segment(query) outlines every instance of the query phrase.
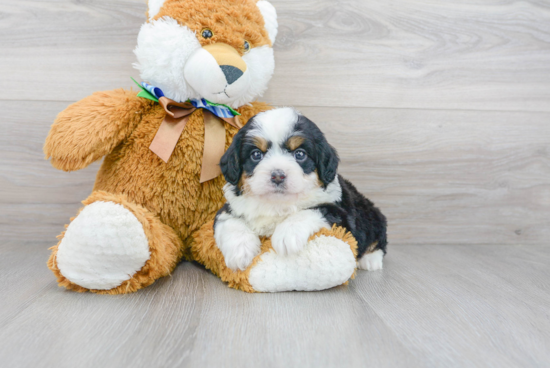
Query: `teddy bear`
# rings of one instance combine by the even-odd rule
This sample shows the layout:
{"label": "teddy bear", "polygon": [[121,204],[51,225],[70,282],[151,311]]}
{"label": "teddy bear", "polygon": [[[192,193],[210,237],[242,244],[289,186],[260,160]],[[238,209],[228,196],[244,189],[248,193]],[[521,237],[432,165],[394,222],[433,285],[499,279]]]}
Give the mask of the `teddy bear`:
{"label": "teddy bear", "polygon": [[341,229],[323,230],[312,236],[303,253],[291,259],[274,254],[269,239],[263,239],[262,251],[246,270],[233,271],[228,269],[212,237],[212,220],[224,202],[222,187],[225,183],[218,162],[236,133],[250,117],[271,108],[267,104],[255,101],[266,89],[274,71],[273,44],[277,34],[277,16],[274,7],[267,0],[148,0],[147,22],[141,27],[134,52],[137,58],[135,65],[142,80],[138,91],[121,89],[96,93],[73,104],[59,114],[51,128],[44,147],[46,157],[55,168],[67,171],[79,170],[104,157],[91,194],[82,202],[84,206],[59,235],[48,262],[61,287],[80,292],[88,291],[105,294],[117,294],[134,292],[171,273],[181,260],[197,261],[216,274],[231,287],[249,292],[297,290],[318,290],[346,283],[355,273],[355,239]]}

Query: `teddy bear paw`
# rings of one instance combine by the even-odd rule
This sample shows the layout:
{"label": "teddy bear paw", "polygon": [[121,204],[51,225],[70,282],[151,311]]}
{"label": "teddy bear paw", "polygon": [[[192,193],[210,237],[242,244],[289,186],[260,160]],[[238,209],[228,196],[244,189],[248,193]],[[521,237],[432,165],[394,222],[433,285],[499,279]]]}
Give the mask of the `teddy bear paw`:
{"label": "teddy bear paw", "polygon": [[98,201],[86,206],[74,220],[69,225],[59,245],[56,258],[57,266],[63,276],[73,283],[88,289],[107,290],[117,287],[130,278],[145,265],[150,256],[149,244],[141,224],[134,214],[121,205],[111,202],[102,202]]}

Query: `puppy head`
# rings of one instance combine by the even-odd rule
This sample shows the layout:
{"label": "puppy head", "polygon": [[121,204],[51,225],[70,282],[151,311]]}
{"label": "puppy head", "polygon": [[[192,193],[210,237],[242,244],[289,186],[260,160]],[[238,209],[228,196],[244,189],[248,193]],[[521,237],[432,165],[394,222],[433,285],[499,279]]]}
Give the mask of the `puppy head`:
{"label": "puppy head", "polygon": [[288,198],[295,199],[308,196],[315,188],[326,189],[327,185],[335,180],[339,160],[336,151],[327,141],[324,135],[314,123],[291,108],[280,108],[261,113],[252,118],[235,136],[233,142],[220,161],[221,168],[227,182],[232,186],[235,193],[275,199]]}
{"label": "puppy head", "polygon": [[229,105],[236,108],[252,101],[263,94],[274,71],[274,57],[272,48],[277,32],[277,16],[274,8],[267,0],[148,0],[148,22],[143,25],[138,36],[138,44],[134,51],[138,61],[134,66],[138,69],[143,80],[161,89],[168,98],[179,101],[204,98],[212,102]]}

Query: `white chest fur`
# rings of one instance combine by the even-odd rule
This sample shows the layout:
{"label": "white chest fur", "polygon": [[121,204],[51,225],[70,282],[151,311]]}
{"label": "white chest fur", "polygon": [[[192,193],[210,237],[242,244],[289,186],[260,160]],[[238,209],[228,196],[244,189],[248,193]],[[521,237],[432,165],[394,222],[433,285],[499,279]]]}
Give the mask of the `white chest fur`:
{"label": "white chest fur", "polygon": [[333,203],[341,200],[342,192],[340,185],[336,177],[335,180],[328,185],[326,189],[318,187],[311,191],[298,197],[297,196],[277,195],[266,197],[258,197],[243,193],[237,196],[234,191],[234,186],[230,184],[226,184],[224,188],[226,198],[231,207],[232,215],[240,218],[246,223],[249,228],[259,236],[271,236],[279,224],[289,217],[305,209],[313,207],[325,203]]}

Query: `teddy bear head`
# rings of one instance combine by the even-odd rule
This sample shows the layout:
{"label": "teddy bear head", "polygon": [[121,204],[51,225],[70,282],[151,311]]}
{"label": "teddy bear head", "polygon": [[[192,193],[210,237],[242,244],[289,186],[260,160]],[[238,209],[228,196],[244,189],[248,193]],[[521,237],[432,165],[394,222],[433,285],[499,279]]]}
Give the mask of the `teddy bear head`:
{"label": "teddy bear head", "polygon": [[275,9],[268,1],[261,0],[149,0],[148,19],[139,32],[137,46],[134,51],[138,61],[134,65],[140,72],[141,78],[146,82],[161,89],[166,97],[180,102],[190,99],[206,99],[214,103],[223,104],[236,108],[253,101],[264,93],[274,70],[273,44],[277,33],[277,17]]}

